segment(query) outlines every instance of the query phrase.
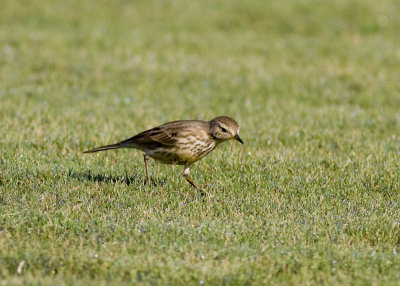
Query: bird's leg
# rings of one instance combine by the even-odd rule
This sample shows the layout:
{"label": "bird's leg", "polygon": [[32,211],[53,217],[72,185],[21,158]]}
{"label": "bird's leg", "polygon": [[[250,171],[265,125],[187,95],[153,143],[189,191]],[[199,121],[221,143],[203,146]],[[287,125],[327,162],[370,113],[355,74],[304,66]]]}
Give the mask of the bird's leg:
{"label": "bird's leg", "polygon": [[199,188],[197,186],[194,182],[192,178],[189,177],[189,169],[190,165],[188,162],[186,165],[185,163],[185,167],[184,170],[182,174],[185,179],[196,189],[200,191],[203,196],[206,194]]}
{"label": "bird's leg", "polygon": [[193,178],[192,180],[189,176],[189,170],[190,164],[185,164],[185,166],[182,176],[183,174],[183,176],[194,188],[198,189],[197,185],[194,183]]}
{"label": "bird's leg", "polygon": [[149,157],[146,153],[144,156],[144,158],[145,168],[147,181],[150,186],[151,180],[150,182],[150,177],[148,167],[148,163]]}

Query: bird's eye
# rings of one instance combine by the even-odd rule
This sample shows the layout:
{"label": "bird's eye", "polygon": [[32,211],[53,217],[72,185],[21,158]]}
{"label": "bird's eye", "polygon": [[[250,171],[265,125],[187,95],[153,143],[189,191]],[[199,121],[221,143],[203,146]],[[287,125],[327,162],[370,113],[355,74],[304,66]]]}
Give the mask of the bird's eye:
{"label": "bird's eye", "polygon": [[222,132],[226,133],[227,131],[225,128],[221,127]]}

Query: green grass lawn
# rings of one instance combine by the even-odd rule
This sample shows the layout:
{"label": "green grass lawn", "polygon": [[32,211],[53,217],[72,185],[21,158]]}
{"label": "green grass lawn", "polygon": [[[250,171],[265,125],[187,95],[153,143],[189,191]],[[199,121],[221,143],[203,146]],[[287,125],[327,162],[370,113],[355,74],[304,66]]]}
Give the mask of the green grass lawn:
{"label": "green grass lawn", "polygon": [[[395,0],[291,1],[53,1],[0,1],[0,285],[26,284],[37,285],[103,285],[107,284],[234,285],[398,285],[400,277],[400,7]],[[182,167],[149,162],[153,184],[144,186],[145,175],[142,153],[131,149],[82,155],[85,149],[119,141],[146,129],[168,121],[182,119],[210,119],[219,115],[229,115],[239,122],[245,146],[232,141],[224,144],[191,168],[191,176],[208,194],[203,198],[181,177]]]}

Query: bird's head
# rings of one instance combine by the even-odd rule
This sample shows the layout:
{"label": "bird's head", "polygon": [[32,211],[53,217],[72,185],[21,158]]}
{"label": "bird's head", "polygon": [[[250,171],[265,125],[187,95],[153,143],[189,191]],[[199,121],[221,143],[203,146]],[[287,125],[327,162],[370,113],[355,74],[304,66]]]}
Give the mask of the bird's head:
{"label": "bird's head", "polygon": [[242,140],[239,136],[239,126],[237,122],[231,118],[227,116],[221,116],[216,118],[215,118],[210,121],[210,133],[213,138],[218,141],[225,141],[230,139],[234,139],[238,141],[243,144]]}

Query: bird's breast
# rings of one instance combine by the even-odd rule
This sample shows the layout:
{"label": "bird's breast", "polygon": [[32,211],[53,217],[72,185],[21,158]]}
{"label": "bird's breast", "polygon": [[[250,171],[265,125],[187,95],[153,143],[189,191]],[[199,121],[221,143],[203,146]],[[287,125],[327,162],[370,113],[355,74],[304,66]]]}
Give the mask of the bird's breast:
{"label": "bird's breast", "polygon": [[216,146],[215,141],[211,140],[203,136],[189,135],[185,135],[187,136],[177,137],[176,143],[172,146],[164,146],[147,152],[148,155],[154,159],[163,163],[172,164],[179,164],[192,163],[197,161],[201,159],[213,150]]}

